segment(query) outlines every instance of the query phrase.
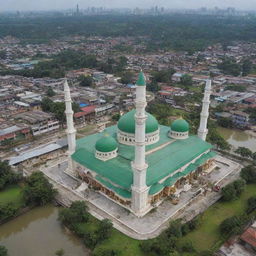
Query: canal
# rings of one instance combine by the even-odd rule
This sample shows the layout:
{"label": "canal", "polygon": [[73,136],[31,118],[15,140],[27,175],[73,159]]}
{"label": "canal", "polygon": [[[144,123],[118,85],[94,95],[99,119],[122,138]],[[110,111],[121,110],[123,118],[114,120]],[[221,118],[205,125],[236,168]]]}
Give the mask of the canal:
{"label": "canal", "polygon": [[218,127],[218,130],[225,140],[235,148],[241,147],[245,147],[250,149],[252,152],[256,152],[256,136],[254,136],[245,131],[233,129]]}
{"label": "canal", "polygon": [[4,245],[8,250],[9,256],[54,256],[56,251],[62,248],[65,251],[64,256],[86,256],[90,255],[89,250],[85,248],[80,240],[61,226],[58,220],[58,208],[53,206],[47,206],[43,207],[40,207],[33,209],[27,213],[7,223],[0,226],[0,245]]}

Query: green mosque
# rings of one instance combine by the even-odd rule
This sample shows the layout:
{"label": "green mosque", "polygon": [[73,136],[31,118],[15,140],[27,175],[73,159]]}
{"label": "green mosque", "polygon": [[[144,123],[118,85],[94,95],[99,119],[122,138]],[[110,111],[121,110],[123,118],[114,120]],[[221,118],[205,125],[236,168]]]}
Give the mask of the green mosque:
{"label": "green mosque", "polygon": [[[104,132],[90,135],[75,141],[75,131],[72,123],[68,125],[67,133],[68,133],[70,164],[70,171],[87,183],[90,188],[95,190],[129,210],[138,216],[143,216],[153,208],[156,207],[165,199],[173,196],[178,197],[181,192],[190,190],[193,180],[197,179],[204,172],[210,169],[214,164],[214,158],[216,154],[212,150],[213,146],[205,141],[207,133],[207,122],[209,109],[211,88],[211,81],[207,81],[204,96],[200,124],[197,135],[191,135],[189,131],[189,123],[185,120],[181,118],[176,120],[169,126],[160,125],[154,116],[145,111],[146,103],[146,80],[142,71],[136,84],[136,91],[135,108],[121,117],[116,125],[106,128]],[[68,85],[66,86],[65,95],[67,122],[73,121],[72,110],[69,104],[71,102]]]}

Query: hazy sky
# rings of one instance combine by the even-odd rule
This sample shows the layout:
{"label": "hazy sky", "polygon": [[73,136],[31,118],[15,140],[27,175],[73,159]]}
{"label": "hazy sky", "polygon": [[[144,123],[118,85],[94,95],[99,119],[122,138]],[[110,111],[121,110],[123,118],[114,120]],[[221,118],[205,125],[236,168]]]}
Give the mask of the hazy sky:
{"label": "hazy sky", "polygon": [[154,5],[162,6],[170,8],[188,8],[209,7],[209,8],[217,6],[220,7],[233,7],[241,9],[245,9],[249,10],[256,9],[256,0],[0,0],[0,11],[17,10],[39,10],[62,9],[75,8],[77,2],[81,8],[85,8],[89,6],[102,6],[111,8],[114,7],[131,7],[129,8],[137,7],[148,8]]}

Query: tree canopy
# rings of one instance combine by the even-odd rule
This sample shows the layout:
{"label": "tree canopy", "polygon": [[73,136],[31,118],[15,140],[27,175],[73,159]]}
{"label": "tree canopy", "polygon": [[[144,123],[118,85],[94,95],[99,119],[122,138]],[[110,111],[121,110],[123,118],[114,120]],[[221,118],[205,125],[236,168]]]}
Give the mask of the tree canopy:
{"label": "tree canopy", "polygon": [[21,180],[22,179],[22,175],[14,172],[11,167],[8,163],[7,161],[0,161],[0,190],[4,189],[7,186],[11,184],[15,184]]}
{"label": "tree canopy", "polygon": [[24,199],[27,204],[38,205],[44,205],[50,202],[54,199],[56,193],[57,193],[53,186],[47,179],[44,175],[43,173],[38,171],[39,172],[34,172],[26,179],[25,184],[23,188],[23,195]]}

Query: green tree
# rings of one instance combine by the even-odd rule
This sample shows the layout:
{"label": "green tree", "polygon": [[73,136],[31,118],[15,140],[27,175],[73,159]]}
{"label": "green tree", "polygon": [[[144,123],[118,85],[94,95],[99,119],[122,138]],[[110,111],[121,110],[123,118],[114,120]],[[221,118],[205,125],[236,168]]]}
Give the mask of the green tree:
{"label": "green tree", "polygon": [[41,105],[42,110],[45,112],[52,112],[54,107],[54,103],[50,98],[46,97],[45,96],[42,100]]}
{"label": "green tree", "polygon": [[236,191],[236,196],[239,197],[241,197],[239,196],[243,193],[241,192],[244,192],[246,184],[245,180],[241,179],[237,179],[239,180],[235,180],[233,183],[233,185]]}
{"label": "green tree", "polygon": [[92,256],[117,256],[121,255],[121,252],[117,250],[113,249],[107,249],[99,247],[98,249],[97,247],[95,251],[94,249]]}
{"label": "green tree", "polygon": [[93,83],[93,78],[90,76],[86,76],[82,75],[80,76],[79,76],[78,80],[80,84],[80,86],[87,87],[91,87]]}
{"label": "green tree", "polygon": [[254,165],[251,165],[247,166],[243,168],[242,169],[240,174],[241,178],[243,178],[248,184],[251,183],[256,183],[256,169]]}
{"label": "green tree", "polygon": [[122,71],[120,82],[123,84],[129,84],[133,82],[134,81],[133,76],[134,78],[134,73],[130,71],[124,71],[123,73]]}
{"label": "green tree", "polygon": [[153,92],[158,92],[161,88],[156,81],[153,80],[152,82],[147,85],[147,90]]}
{"label": "green tree", "polygon": [[13,217],[17,213],[18,209],[18,207],[17,207],[12,203],[6,203],[8,204],[6,204],[1,205],[0,203],[0,220],[5,220],[5,219]]}
{"label": "green tree", "polygon": [[247,76],[252,70],[253,66],[252,62],[248,59],[247,59],[243,61],[242,66],[242,74],[243,76]]}
{"label": "green tree", "polygon": [[233,235],[239,233],[241,226],[242,223],[241,222],[240,218],[236,216],[235,216],[225,219],[220,225],[220,229],[221,233],[225,234],[226,235]]}
{"label": "green tree", "polygon": [[84,201],[76,201],[71,204],[70,208],[65,208],[60,210],[59,213],[59,217],[60,221],[67,225],[71,225],[77,223],[86,222],[90,219],[89,218],[88,208]]}
{"label": "green tree", "polygon": [[256,211],[256,196],[252,196],[254,197],[250,197],[247,202],[247,208],[246,212],[249,214],[254,211]]}
{"label": "green tree", "polygon": [[23,195],[24,199],[27,204],[38,205],[44,205],[52,201],[54,198],[57,192],[53,187],[53,186],[47,179],[44,175],[43,173],[38,171],[39,172],[33,172],[27,179],[23,188]]}
{"label": "green tree", "polygon": [[105,219],[101,221],[99,225],[99,229],[97,231],[97,237],[98,241],[102,241],[110,237],[111,235],[111,233],[113,225],[111,221],[107,219]]}
{"label": "green tree", "polygon": [[167,230],[166,229],[166,234],[169,236],[174,236],[178,238],[182,237],[182,225],[180,221],[181,220],[174,220],[176,221],[171,221]]}
{"label": "green tree", "polygon": [[0,161],[0,190],[4,189],[7,186],[11,184],[15,184],[19,182],[22,178],[22,175],[18,173],[15,173],[9,165],[7,161]]}
{"label": "green tree", "polygon": [[221,136],[215,127],[210,127],[209,132],[207,136],[207,140],[211,143],[217,146],[217,148],[221,149],[222,150],[230,150],[230,146],[228,142]]}
{"label": "green tree", "polygon": [[193,83],[192,76],[188,74],[183,74],[185,75],[182,75],[180,82],[182,85],[187,86],[192,86]]}
{"label": "green tree", "polygon": [[152,82],[154,82],[159,83],[157,82],[164,83],[170,83],[172,80],[172,76],[176,71],[173,69],[167,69],[169,70],[165,70],[157,71],[152,73]]}
{"label": "green tree", "polygon": [[223,73],[228,75],[239,76],[241,72],[241,66],[237,63],[236,62],[234,59],[230,58],[226,58],[222,60],[222,63],[218,64],[218,68],[222,70]]}
{"label": "green tree", "polygon": [[245,189],[245,184],[246,186],[245,180],[241,179],[239,179],[229,184],[222,188],[222,197],[224,201],[229,201],[234,200],[240,197],[240,196]]}
{"label": "green tree", "polygon": [[118,121],[120,118],[120,113],[117,113],[113,115],[112,118],[113,121]]}
{"label": "green tree", "polygon": [[48,97],[52,97],[56,95],[55,91],[50,87],[48,87],[46,94]]}
{"label": "green tree", "polygon": [[0,246],[0,256],[8,256],[8,251],[4,246]]}
{"label": "green tree", "polygon": [[237,147],[239,148],[235,150],[235,154],[236,153],[242,156],[242,157],[251,158],[253,154],[251,150],[247,148],[243,147]]}
{"label": "green tree", "polygon": [[218,125],[220,125],[222,127],[228,128],[232,128],[233,126],[233,122],[231,118],[222,117],[217,120]]}
{"label": "green tree", "polygon": [[225,90],[228,90],[240,92],[245,92],[246,91],[246,87],[242,85],[229,85],[225,87]]}
{"label": "green tree", "polygon": [[231,201],[237,199],[235,187],[234,188],[233,184],[230,184],[226,185],[226,186],[222,188],[222,197],[224,201]]}

